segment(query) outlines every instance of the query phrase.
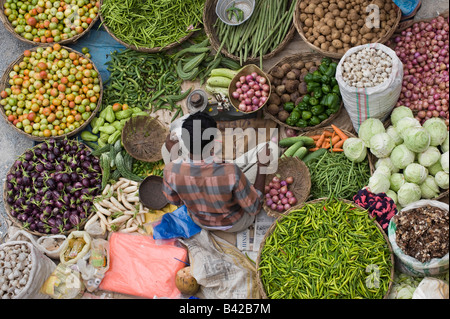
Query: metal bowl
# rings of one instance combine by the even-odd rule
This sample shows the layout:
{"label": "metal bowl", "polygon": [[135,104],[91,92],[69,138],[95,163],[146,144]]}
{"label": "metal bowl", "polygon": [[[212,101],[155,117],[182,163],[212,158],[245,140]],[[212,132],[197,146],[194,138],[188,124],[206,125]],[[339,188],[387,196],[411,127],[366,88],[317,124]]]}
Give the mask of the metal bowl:
{"label": "metal bowl", "polygon": [[165,196],[162,191],[163,179],[162,177],[154,175],[150,175],[142,181],[139,187],[139,198],[141,203],[146,207],[150,209],[157,210],[164,208],[169,202]]}
{"label": "metal bowl", "polygon": [[[233,26],[237,26],[245,22],[253,13],[255,5],[255,0],[218,0],[216,7],[216,13],[220,20],[226,24]],[[234,5],[237,8],[242,10],[244,14],[244,19],[238,22],[234,15],[231,20],[228,19],[228,15],[226,11],[229,8]]]}

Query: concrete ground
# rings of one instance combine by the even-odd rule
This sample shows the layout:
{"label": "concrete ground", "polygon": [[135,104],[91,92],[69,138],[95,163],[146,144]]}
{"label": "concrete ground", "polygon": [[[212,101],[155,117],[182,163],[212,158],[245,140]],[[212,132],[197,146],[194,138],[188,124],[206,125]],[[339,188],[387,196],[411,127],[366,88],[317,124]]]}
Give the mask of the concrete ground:
{"label": "concrete ground", "polygon": [[[0,240],[7,230],[5,222],[5,213],[3,201],[3,185],[6,177],[6,173],[16,158],[26,150],[34,145],[33,141],[19,134],[9,127],[1,117],[0,122]],[[32,47],[16,38],[7,31],[3,25],[0,25],[0,75],[2,75],[10,63],[16,59],[24,50]],[[421,19],[433,17],[449,9],[449,4],[447,0],[423,0],[421,9],[417,13],[415,19]],[[305,48],[299,35],[297,34],[285,50],[290,50],[300,48]],[[268,60],[269,64],[275,62]]]}

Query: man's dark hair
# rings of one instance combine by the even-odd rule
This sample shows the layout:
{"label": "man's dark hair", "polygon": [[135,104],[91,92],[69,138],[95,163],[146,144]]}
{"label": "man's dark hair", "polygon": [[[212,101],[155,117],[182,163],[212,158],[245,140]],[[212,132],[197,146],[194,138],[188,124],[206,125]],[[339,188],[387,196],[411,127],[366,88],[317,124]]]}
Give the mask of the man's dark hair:
{"label": "man's dark hair", "polygon": [[[212,128],[217,130],[217,123],[214,118],[207,114],[202,112],[196,112],[185,119],[182,125],[182,139],[184,144],[191,154],[195,154],[197,150],[195,146],[194,142],[201,142],[201,153],[206,146],[214,140],[215,136],[206,136],[207,139],[203,139],[203,132],[208,129]],[[198,129],[199,127],[201,132],[200,137],[200,141],[198,141],[198,132],[194,133],[194,129]]]}

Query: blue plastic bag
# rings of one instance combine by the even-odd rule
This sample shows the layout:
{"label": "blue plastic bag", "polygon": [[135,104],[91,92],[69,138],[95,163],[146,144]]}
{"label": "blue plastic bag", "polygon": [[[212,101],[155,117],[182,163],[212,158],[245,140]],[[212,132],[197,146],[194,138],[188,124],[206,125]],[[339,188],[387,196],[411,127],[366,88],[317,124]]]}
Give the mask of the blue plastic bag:
{"label": "blue plastic bag", "polygon": [[201,227],[194,223],[188,213],[187,209],[185,205],[183,205],[173,212],[164,214],[161,221],[158,225],[153,228],[153,238],[156,240],[160,239],[185,238],[189,238],[193,236],[201,231]]}

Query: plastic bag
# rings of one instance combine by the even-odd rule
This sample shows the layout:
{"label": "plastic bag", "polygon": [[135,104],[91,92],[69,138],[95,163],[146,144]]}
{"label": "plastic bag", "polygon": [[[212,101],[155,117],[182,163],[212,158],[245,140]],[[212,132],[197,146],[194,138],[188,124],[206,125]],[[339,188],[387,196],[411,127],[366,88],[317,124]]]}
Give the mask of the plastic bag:
{"label": "plastic bag", "polygon": [[153,227],[153,238],[156,239],[186,238],[189,238],[201,231],[201,227],[194,223],[192,219],[188,214],[187,207],[183,205],[173,212],[163,215],[160,223]]}
{"label": "plastic bag", "polygon": [[436,278],[430,277],[425,277],[420,283],[416,289],[413,294],[412,299],[449,299],[449,287],[448,283]]}
{"label": "plastic bag", "polygon": [[176,288],[175,279],[177,271],[184,267],[187,257],[187,250],[183,248],[172,245],[160,245],[156,244],[154,239],[150,236],[138,234],[112,233],[109,240],[110,250],[110,265],[99,287],[102,290],[112,291],[129,295],[147,298],[178,298],[180,291]]}
{"label": "plastic bag", "polygon": [[85,287],[81,279],[81,273],[67,265],[60,263],[47,279],[41,287],[40,292],[44,294],[49,296],[54,299],[77,299],[81,297],[85,289]]}
{"label": "plastic bag", "polygon": [[[429,275],[439,275],[449,271],[449,256],[448,252],[443,258],[434,258],[427,262],[423,263],[416,259],[405,254],[399,247],[396,241],[396,229],[395,218],[391,218],[388,229],[388,236],[394,253],[396,258],[396,265],[401,272],[413,276],[423,277]],[[449,205],[440,201],[432,200],[420,200],[403,208],[401,212],[429,205],[437,207],[449,211]]]}
{"label": "plastic bag", "polygon": [[[341,59],[336,70],[336,79],[338,83],[345,108],[352,122],[355,131],[359,132],[360,125],[368,118],[375,118],[379,119],[383,122],[389,117],[392,110],[397,102],[401,92],[403,77],[403,64],[394,51],[385,45],[378,43],[371,43],[369,44],[357,46],[348,50]],[[347,57],[365,48],[371,48],[380,49],[392,58],[392,70],[389,79],[377,86],[366,88],[358,88],[348,85],[342,76],[343,68],[342,66]]]}
{"label": "plastic bag", "polygon": [[32,267],[30,273],[29,271],[27,282],[20,292],[13,297],[15,299],[43,299],[48,297],[40,292],[40,288],[41,286],[56,267],[55,263],[47,257],[31,243],[26,241],[8,241],[0,246],[0,252],[6,247],[21,244],[27,245],[30,251]]}
{"label": "plastic bag", "polygon": [[[61,248],[60,257],[60,262],[67,265],[76,264],[78,260],[82,258],[89,252],[91,244],[91,238],[89,234],[85,231],[74,231],[70,233],[70,234],[64,242]],[[77,239],[81,239],[85,242],[79,245],[78,249],[75,253],[74,249],[71,249],[70,242]],[[70,253],[73,252],[72,257],[67,254],[72,254]]]}

